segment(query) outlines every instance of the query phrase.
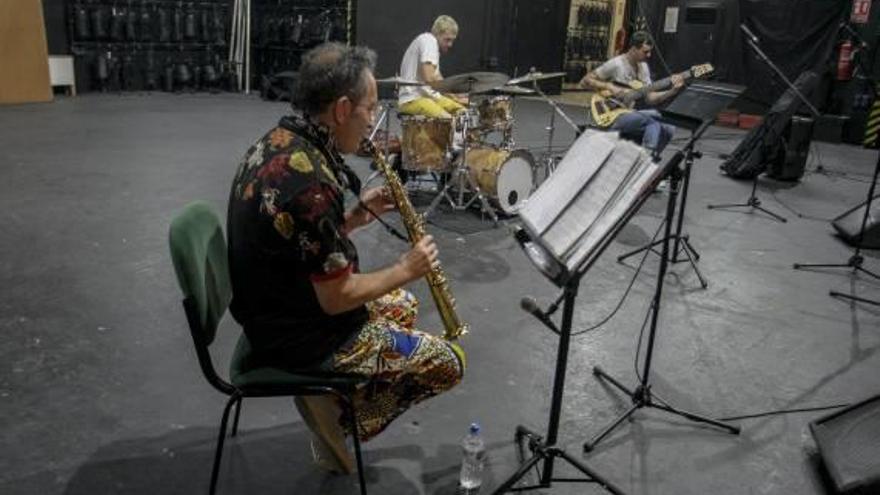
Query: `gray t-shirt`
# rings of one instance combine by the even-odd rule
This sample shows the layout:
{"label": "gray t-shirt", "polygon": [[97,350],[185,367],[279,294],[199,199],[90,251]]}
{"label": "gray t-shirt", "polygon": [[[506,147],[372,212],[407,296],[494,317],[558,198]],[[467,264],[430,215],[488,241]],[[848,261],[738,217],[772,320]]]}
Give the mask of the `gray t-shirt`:
{"label": "gray t-shirt", "polygon": [[649,68],[646,62],[640,62],[638,65],[638,74],[635,70],[624,54],[622,54],[608,60],[596,69],[594,73],[598,78],[604,81],[614,81],[629,86],[630,81],[638,80],[645,84],[652,83]]}

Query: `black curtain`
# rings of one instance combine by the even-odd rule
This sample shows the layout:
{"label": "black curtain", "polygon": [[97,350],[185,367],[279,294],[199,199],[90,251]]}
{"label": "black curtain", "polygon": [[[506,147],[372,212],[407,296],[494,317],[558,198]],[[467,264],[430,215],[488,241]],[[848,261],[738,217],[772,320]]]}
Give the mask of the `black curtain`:
{"label": "black curtain", "polygon": [[[813,70],[828,81],[829,65],[834,63],[832,52],[838,39],[839,24],[849,10],[851,2],[844,0],[634,0],[637,14],[644,16],[661,52],[651,62],[653,71],[659,75],[681,71],[692,65],[709,62],[715,66],[718,80],[745,85],[747,89],[737,106],[757,106],[766,110],[786,89],[767,65],[759,59],[745,41],[739,26],[744,23],[758,36],[760,47],[792,82],[804,71]],[[668,7],[679,7],[678,29],[676,33],[663,33],[665,13]],[[814,103],[822,106],[826,91],[815,91]],[[713,10],[717,13],[712,17],[704,14]]]}
{"label": "black curtain", "polygon": [[[829,67],[833,62],[831,55],[838,37],[839,24],[848,10],[850,2],[837,0],[739,0],[741,22],[747,25],[759,39],[759,46],[790,80],[794,80],[805,71],[810,70],[827,75]],[[743,60],[743,74],[731,73],[731,77],[740,81],[748,87],[747,96],[767,104],[774,102],[786,88],[777,80],[769,66],[755,57],[752,50],[740,36],[740,43]],[[820,92],[816,98],[824,96]]]}

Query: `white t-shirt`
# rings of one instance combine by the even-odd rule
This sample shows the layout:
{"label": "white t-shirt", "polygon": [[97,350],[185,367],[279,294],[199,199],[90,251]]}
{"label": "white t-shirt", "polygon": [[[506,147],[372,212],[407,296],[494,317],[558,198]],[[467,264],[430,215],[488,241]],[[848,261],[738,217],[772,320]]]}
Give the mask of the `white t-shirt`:
{"label": "white t-shirt", "polygon": [[647,85],[651,83],[650,71],[646,62],[639,62],[637,74],[632,65],[627,59],[624,53],[608,60],[596,69],[594,72],[598,78],[604,81],[614,81],[629,86],[630,81],[638,80]]}
{"label": "white t-shirt", "polygon": [[[409,80],[421,81],[419,67],[425,63],[431,63],[439,70],[439,61],[440,57],[438,41],[431,32],[426,32],[419,35],[411,42],[402,59],[400,67],[400,77]],[[439,93],[426,86],[404,86],[399,88],[399,104],[403,104],[421,97],[440,97]]]}

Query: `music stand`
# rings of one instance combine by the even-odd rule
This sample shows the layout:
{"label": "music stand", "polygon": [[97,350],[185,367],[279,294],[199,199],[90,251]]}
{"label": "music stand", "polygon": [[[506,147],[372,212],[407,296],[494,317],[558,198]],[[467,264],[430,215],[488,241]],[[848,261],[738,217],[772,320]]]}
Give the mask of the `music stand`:
{"label": "music stand", "polygon": [[[853,268],[852,274],[863,272],[873,277],[880,279],[879,275],[863,267],[864,259],[861,253],[865,230],[870,213],[880,169],[880,155],[879,153],[868,191],[864,215],[861,222],[859,233],[856,237],[856,250],[845,263],[827,264],[811,264],[797,263],[793,264],[793,269],[812,268]],[[829,295],[831,296],[880,306],[880,301],[863,298],[853,295],[830,290]],[[863,49],[868,46],[854,29],[845,21],[841,25],[841,29],[847,30]],[[872,77],[866,76],[874,93],[875,99],[880,97],[877,93],[877,81]],[[858,67],[865,74],[871,74],[864,65],[864,60],[859,58]]]}
{"label": "music stand", "polygon": [[[665,109],[661,110],[662,120],[691,132],[692,140],[697,130],[706,123],[713,123],[719,112],[725,108],[745,90],[745,86],[713,82],[694,82],[681,91]],[[674,242],[670,262],[675,263],[689,261],[703,288],[709,285],[696,264],[700,256],[690,242],[689,235],[682,233],[685,210],[687,202],[692,166],[695,159],[701,158],[702,154],[691,146],[685,152],[681,196],[675,233],[671,235]],[[656,246],[664,242],[663,238],[617,257],[620,261],[649,249],[653,251]],[[677,257],[683,252],[687,258]]]}
{"label": "music stand", "polygon": [[683,174],[680,165],[702,134],[712,121],[707,121],[695,130],[687,144],[672,157],[666,167],[666,173],[670,178],[671,185],[666,210],[664,232],[660,262],[651,310],[651,320],[649,329],[646,354],[638,385],[633,391],[625,386],[598,366],[594,367],[594,375],[606,380],[631,398],[632,405],[616,419],[583,445],[585,451],[592,451],[596,444],[637,410],[646,407],[653,407],[683,417],[692,421],[704,423],[726,430],[734,435],[740,432],[739,428],[720,421],[675,408],[664,401],[656,402],[651,392],[650,375],[658,320],[662,299],[662,291],[669,260],[670,248],[669,244],[672,237],[672,223],[674,219],[679,183]]}
{"label": "music stand", "polygon": [[[653,163],[645,151],[633,144],[600,132],[586,131],[571,147],[555,171],[532,196],[519,213],[524,227],[516,233],[516,238],[530,259],[544,276],[562,288],[564,301],[561,326],[557,327],[548,314],[536,307],[533,301],[523,300],[523,307],[559,336],[559,342],[550,413],[546,438],[521,425],[516,428],[516,439],[519,445],[527,438],[532,457],[523,462],[517,471],[492,492],[496,494],[549,487],[555,482],[595,482],[614,495],[623,493],[621,489],[557,446],[558,434],[575,301],[581,279],[611,243],[619,232],[650,196],[650,192],[663,175],[660,165]],[[555,458],[560,458],[583,474],[586,478],[557,478],[553,475]],[[528,471],[543,462],[539,484],[523,487],[513,487]]]}

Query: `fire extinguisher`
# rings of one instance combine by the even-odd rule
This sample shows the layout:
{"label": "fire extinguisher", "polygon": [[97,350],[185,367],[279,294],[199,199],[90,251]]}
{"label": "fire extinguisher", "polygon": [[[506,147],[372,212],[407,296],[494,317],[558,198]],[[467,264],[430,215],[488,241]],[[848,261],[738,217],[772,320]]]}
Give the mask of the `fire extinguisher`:
{"label": "fire extinguisher", "polygon": [[839,55],[838,59],[836,79],[840,81],[850,80],[853,75],[853,54],[854,46],[851,40],[844,40],[839,47]]}

